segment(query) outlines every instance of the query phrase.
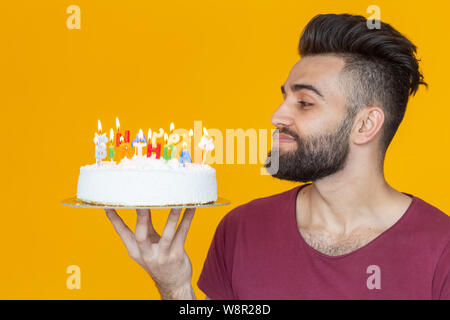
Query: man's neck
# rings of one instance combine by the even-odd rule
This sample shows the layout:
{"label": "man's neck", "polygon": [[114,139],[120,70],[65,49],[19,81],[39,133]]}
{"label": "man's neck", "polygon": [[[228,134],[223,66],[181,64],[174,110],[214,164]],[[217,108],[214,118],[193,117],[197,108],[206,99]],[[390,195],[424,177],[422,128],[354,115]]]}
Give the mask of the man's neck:
{"label": "man's neck", "polygon": [[375,168],[356,168],[346,167],[345,169],[335,174],[316,181],[309,186],[304,188],[297,196],[297,209],[303,212],[297,212],[297,220],[300,228],[325,230],[330,233],[344,236],[350,234],[359,229],[385,230],[396,222],[408,208],[412,200],[409,196],[395,190],[385,181],[382,171]]}

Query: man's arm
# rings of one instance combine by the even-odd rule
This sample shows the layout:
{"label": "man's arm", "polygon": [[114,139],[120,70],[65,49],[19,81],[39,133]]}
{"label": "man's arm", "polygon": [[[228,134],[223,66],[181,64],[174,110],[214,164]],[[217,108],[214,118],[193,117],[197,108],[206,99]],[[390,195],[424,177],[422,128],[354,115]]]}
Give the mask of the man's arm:
{"label": "man's arm", "polygon": [[441,255],[437,264],[435,272],[433,279],[433,299],[444,300],[450,300],[450,240],[446,246]]}
{"label": "man's arm", "polygon": [[210,300],[218,300],[236,299],[233,290],[231,272],[233,265],[234,250],[237,236],[236,237],[238,221],[230,220],[232,210],[226,216],[224,216],[217,227],[199,278],[197,284],[199,288],[206,295],[205,299]]}

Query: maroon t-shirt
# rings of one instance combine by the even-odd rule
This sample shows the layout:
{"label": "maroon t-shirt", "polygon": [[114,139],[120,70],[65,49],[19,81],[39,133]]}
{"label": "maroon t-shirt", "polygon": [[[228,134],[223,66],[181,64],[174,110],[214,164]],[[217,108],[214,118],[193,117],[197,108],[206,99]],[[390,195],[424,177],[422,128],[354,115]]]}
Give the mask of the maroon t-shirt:
{"label": "maroon t-shirt", "polygon": [[450,218],[441,211],[417,197],[404,193],[413,199],[408,209],[395,224],[364,246],[350,253],[338,256],[330,256],[317,251],[306,243],[297,228],[296,215],[296,195],[303,185],[285,192],[264,198],[257,199],[233,209],[221,221],[216,231],[197,285],[210,299],[450,299]]}

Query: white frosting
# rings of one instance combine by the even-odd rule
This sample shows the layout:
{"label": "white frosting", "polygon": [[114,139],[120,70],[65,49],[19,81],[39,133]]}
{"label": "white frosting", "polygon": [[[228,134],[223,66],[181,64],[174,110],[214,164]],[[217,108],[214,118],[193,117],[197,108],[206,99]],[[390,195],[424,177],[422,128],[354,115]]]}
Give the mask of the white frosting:
{"label": "white frosting", "polygon": [[94,164],[81,167],[77,190],[77,197],[82,201],[113,205],[128,205],[132,206],[149,205],[165,205],[205,203],[217,200],[217,192],[216,171],[208,165],[202,164],[188,163],[184,166],[180,164],[178,159],[172,159],[167,161],[163,159],[156,159],[153,154],[152,158],[141,157],[125,158],[118,164],[106,160],[100,165]]}

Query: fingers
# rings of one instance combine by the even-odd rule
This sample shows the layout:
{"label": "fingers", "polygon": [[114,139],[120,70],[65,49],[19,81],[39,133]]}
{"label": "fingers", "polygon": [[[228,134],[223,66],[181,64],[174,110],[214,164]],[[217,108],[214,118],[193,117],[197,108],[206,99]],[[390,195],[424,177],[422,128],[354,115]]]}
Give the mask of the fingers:
{"label": "fingers", "polygon": [[166,253],[168,252],[175,234],[177,224],[180,216],[181,211],[181,207],[180,209],[176,208],[177,209],[171,209],[165,226],[160,239],[159,243],[162,253]]}
{"label": "fingers", "polygon": [[196,208],[187,208],[184,213],[173,240],[173,247],[181,249],[185,247],[184,246],[186,239]]}
{"label": "fingers", "polygon": [[150,210],[141,209],[137,209],[137,217],[135,231],[135,238],[138,243],[141,243],[148,239],[149,227],[150,219]]}
{"label": "fingers", "polygon": [[114,228],[128,250],[128,251],[132,250],[133,246],[135,242],[134,240],[134,236],[132,232],[119,216],[114,209],[105,209],[106,214],[108,218],[111,222]]}
{"label": "fingers", "polygon": [[[152,224],[150,210],[142,209],[137,209],[137,216],[135,233],[132,232],[120,217],[114,209],[105,209],[107,216],[125,245],[131,256],[148,255],[151,251],[151,243],[158,242],[161,254],[168,254],[171,247],[180,249],[184,249],[184,244],[195,212],[195,208],[186,208],[177,230],[177,226],[182,209],[175,209],[171,209],[165,226],[161,236],[156,232]],[[159,238],[159,242],[154,240]]]}

